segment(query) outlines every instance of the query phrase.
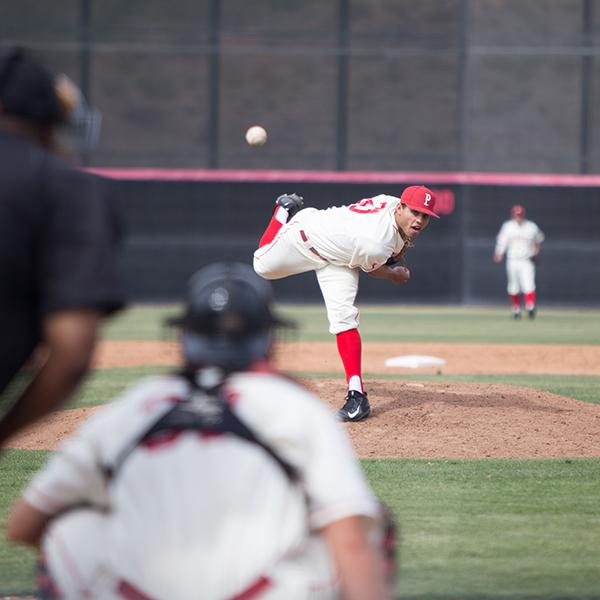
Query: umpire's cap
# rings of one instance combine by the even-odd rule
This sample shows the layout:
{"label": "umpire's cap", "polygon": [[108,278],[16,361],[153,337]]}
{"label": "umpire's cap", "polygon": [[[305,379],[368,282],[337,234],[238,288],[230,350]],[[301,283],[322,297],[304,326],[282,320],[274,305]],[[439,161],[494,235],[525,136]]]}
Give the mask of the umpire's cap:
{"label": "umpire's cap", "polygon": [[257,360],[268,356],[272,343],[272,332],[275,327],[293,325],[275,315],[272,310],[272,290],[268,282],[258,277],[249,265],[234,262],[230,263],[220,262],[208,266],[196,272],[189,280],[187,305],[183,314],[169,319],[168,324],[183,328],[183,351],[187,364],[191,366],[216,366],[228,371],[243,370]]}
{"label": "umpire's cap", "polygon": [[64,74],[54,75],[28,52],[21,48],[11,48],[0,53],[0,114],[12,115],[25,120],[39,127],[52,127],[63,126],[72,130],[83,146],[90,147],[96,143],[99,134],[100,120],[99,112],[89,107],[77,86]]}

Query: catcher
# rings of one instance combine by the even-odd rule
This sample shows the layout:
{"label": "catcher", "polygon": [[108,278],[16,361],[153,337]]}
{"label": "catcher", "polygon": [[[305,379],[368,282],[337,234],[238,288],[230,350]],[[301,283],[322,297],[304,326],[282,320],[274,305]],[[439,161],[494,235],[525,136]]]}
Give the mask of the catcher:
{"label": "catcher", "polygon": [[296,194],[282,195],[276,201],[276,209],[254,255],[254,270],[265,279],[278,279],[304,272],[314,270],[326,305],[330,333],[336,335],[337,347],[345,372],[348,390],[343,407],[337,412],[342,421],[359,421],[369,416],[370,408],[362,377],[362,345],[359,330],[359,312],[355,303],[361,270],[376,278],[385,279],[397,285],[404,285],[411,277],[403,255],[415,239],[428,225],[431,217],[439,218],[435,211],[435,194],[425,186],[410,186],[405,189],[400,197],[381,195],[361,200],[354,204],[319,210],[312,208],[303,209],[303,199]]}
{"label": "catcher", "polygon": [[186,313],[170,321],[182,330],[181,344],[186,367],[179,373],[147,379],[92,417],[35,478],[13,510],[7,528],[11,540],[43,546],[42,593],[44,598],[99,598],[251,600],[337,598],[364,600],[388,599],[386,558],[393,558],[393,543],[376,524],[385,515],[364,478],[345,431],[319,399],[294,382],[273,372],[268,363],[275,327],[283,323],[271,312],[269,285],[256,276],[248,265],[220,263],[204,268],[191,279]]}

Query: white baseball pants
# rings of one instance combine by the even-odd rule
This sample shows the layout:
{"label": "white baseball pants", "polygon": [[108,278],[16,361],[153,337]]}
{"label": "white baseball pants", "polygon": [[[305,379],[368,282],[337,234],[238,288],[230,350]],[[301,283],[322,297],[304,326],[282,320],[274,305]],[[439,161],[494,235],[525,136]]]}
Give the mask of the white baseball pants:
{"label": "white baseball pants", "polygon": [[66,600],[75,600],[84,598],[114,600],[122,600],[124,596],[118,591],[121,584],[109,564],[106,553],[110,551],[107,542],[107,517],[101,512],[91,509],[81,509],[69,512],[53,520],[43,540],[42,548],[45,558],[49,575],[60,591],[60,598]]}
{"label": "white baseball pants", "polygon": [[288,223],[284,225],[272,242],[256,250],[254,254],[254,271],[265,279],[274,280],[309,271],[314,270],[325,302],[329,324],[329,330],[333,335],[359,327],[359,312],[355,304],[358,289],[359,275],[358,269],[333,265],[321,257],[313,246],[302,225],[302,214],[315,209],[306,209],[301,211]]}
{"label": "white baseball pants", "polygon": [[[166,597],[149,595],[117,574],[109,558],[111,549],[108,535],[110,518],[94,509],[81,509],[67,513],[53,521],[43,541],[43,547],[48,573],[63,600],[80,600],[84,598],[91,600],[122,600],[127,599],[170,600]],[[240,595],[253,600],[334,600],[339,597],[339,587],[335,577],[335,568],[321,537],[312,536],[292,555],[285,557],[270,568],[257,581],[265,580],[265,586],[251,586]],[[195,597],[211,600],[223,600],[224,594],[199,588]],[[172,589],[171,598],[186,598],[191,597],[180,589]],[[185,582],[181,582],[181,587],[185,590]]]}
{"label": "white baseball pants", "polygon": [[529,259],[507,259],[506,263],[507,277],[507,291],[509,295],[515,295],[521,293],[526,294],[535,291],[535,265],[533,261]]}

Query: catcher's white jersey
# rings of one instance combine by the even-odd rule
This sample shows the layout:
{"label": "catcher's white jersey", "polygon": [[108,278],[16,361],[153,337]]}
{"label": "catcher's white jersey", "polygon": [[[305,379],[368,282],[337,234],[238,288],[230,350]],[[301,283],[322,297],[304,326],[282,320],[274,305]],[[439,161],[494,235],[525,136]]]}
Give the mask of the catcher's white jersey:
{"label": "catcher's white jersey", "polygon": [[496,254],[506,254],[507,260],[531,259],[535,254],[535,243],[541,243],[545,238],[544,234],[534,222],[526,220],[520,224],[512,219],[503,223],[497,237],[496,246]]}
{"label": "catcher's white jersey", "polygon": [[247,372],[234,375],[228,382],[227,394],[238,417],[279,455],[300,470],[302,486],[292,484],[276,461],[261,447],[228,434],[210,437],[189,431],[154,444],[135,447],[113,480],[107,481],[103,467],[114,463],[118,455],[178,400],[188,395],[188,384],[177,375],[148,379],[93,416],[30,483],[24,497],[35,507],[49,513],[87,501],[107,511],[103,514],[93,511],[91,518],[66,515],[51,526],[45,540],[48,564],[67,597],[117,598],[116,589],[127,585],[153,599],[232,598],[259,582],[269,581],[269,589],[261,598],[308,598],[314,585],[332,593],[333,570],[320,539],[310,533],[341,518],[355,515],[378,516],[378,504],[361,471],[345,431],[319,399],[296,384],[272,373]]}

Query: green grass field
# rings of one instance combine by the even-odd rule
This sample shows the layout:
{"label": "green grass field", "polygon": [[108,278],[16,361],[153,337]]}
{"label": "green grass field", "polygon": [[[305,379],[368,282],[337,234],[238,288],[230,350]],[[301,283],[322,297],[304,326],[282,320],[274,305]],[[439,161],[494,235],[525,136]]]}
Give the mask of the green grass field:
{"label": "green grass field", "polygon": [[[376,492],[392,507],[399,520],[402,534],[399,549],[401,564],[397,598],[406,600],[545,599],[600,599],[600,458],[596,459],[529,460],[364,460],[363,467]],[[364,341],[405,341],[517,344],[600,344],[600,310],[542,310],[536,321],[511,322],[506,309],[437,307],[420,308],[369,307],[361,309],[361,330]],[[550,391],[588,402],[600,403],[600,376],[496,376],[392,375],[372,372],[368,376],[509,383]],[[104,336],[109,339],[173,339],[160,323],[177,308],[146,306],[133,308],[106,326]],[[34,471],[44,462],[47,452],[10,451],[3,454],[0,473],[0,518],[4,520],[9,506]],[[97,371],[85,385],[74,404],[87,407],[104,403],[137,378],[166,369],[140,367]],[[33,553],[9,544],[0,538],[0,596],[33,591]],[[300,324],[293,338],[301,340],[328,340],[324,309],[320,307],[281,306],[281,312]],[[332,374],[307,373],[303,376],[326,377]]]}
{"label": "green grass field", "polygon": [[[508,309],[504,308],[417,307],[365,306],[361,308],[361,335],[365,341],[441,342],[466,343],[539,344],[600,344],[600,310],[573,310],[543,309],[534,321],[525,320],[517,322],[510,319]],[[173,339],[169,329],[164,326],[164,319],[180,312],[177,306],[140,306],[112,320],[105,328],[105,339]],[[322,341],[330,339],[324,306],[318,305],[305,306],[293,305],[282,305],[277,312],[297,323],[298,331],[287,335],[305,341]]]}

